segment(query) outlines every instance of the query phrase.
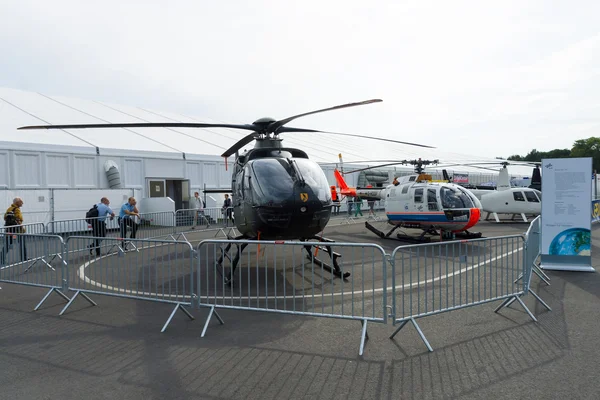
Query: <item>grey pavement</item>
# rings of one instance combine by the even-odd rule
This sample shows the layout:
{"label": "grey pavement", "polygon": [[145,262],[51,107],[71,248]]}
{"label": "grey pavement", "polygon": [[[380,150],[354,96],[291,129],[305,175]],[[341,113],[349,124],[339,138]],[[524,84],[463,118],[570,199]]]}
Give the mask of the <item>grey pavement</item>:
{"label": "grey pavement", "polygon": [[[3,283],[0,297],[0,399],[377,399],[437,399],[441,398],[488,399],[598,399],[600,387],[598,380],[600,325],[600,275],[596,273],[562,272],[550,271],[551,287],[534,277],[532,287],[553,309],[549,313],[529,295],[524,300],[539,320],[535,324],[517,304],[494,314],[497,302],[420,319],[419,323],[435,351],[428,352],[413,327],[407,326],[392,340],[388,339],[394,328],[390,325],[368,324],[369,339],[362,357],[357,355],[361,329],[360,322],[220,309],[225,326],[212,319],[205,338],[200,338],[207,310],[192,310],[197,320],[191,321],[179,312],[165,333],[158,332],[172,309],[171,305],[117,298],[94,296],[99,306],[93,307],[80,298],[61,318],[57,315],[65,303],[54,294],[38,312],[31,311],[46,290]],[[325,236],[339,240],[374,241],[391,250],[400,242],[382,242],[359,225],[327,226]],[[520,233],[526,230],[526,225],[481,223],[478,227],[487,236]],[[600,248],[594,244],[592,251],[595,268],[600,271]],[[593,231],[594,243],[598,243],[600,230]]]}

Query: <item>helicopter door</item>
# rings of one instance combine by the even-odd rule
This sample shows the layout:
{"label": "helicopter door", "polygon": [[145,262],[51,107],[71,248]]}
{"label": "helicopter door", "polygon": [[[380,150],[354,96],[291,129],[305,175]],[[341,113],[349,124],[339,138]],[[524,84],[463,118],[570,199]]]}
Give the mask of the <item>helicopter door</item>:
{"label": "helicopter door", "polygon": [[428,187],[427,192],[428,211],[437,211],[439,210],[437,198],[436,194],[436,190],[433,188],[429,188]]}
{"label": "helicopter door", "polygon": [[416,188],[414,194],[414,202],[418,204],[422,203],[423,201],[423,189],[421,188]]}

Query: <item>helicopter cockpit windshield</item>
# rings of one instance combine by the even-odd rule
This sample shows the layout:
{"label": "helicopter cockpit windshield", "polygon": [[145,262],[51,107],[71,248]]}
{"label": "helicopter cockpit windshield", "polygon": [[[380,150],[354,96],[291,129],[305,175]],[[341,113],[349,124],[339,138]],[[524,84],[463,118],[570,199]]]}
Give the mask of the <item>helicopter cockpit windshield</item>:
{"label": "helicopter cockpit windshield", "polygon": [[447,187],[442,187],[440,195],[442,200],[442,204],[443,208],[473,208],[474,204],[471,198],[465,193],[459,190]]}
{"label": "helicopter cockpit windshield", "polygon": [[252,166],[259,193],[265,200],[277,202],[288,199],[293,190],[295,185],[305,185],[311,188],[311,189],[321,202],[327,202],[331,200],[331,194],[329,190],[329,184],[321,168],[314,162],[308,159],[300,158],[266,158],[253,160]]}

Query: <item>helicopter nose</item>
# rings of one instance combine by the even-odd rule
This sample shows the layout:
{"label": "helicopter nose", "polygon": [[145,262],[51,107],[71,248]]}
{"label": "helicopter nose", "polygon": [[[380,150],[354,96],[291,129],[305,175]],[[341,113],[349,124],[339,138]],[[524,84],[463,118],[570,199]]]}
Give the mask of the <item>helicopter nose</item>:
{"label": "helicopter nose", "polygon": [[471,208],[470,211],[469,216],[470,214],[467,224],[464,229],[468,229],[472,227],[477,224],[481,216],[481,210],[478,208]]}

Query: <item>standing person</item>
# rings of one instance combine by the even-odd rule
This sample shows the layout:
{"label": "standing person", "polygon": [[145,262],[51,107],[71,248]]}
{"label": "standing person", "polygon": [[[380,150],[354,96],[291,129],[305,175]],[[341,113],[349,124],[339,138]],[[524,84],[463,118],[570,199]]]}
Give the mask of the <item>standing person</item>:
{"label": "standing person", "polygon": [[136,239],[137,224],[134,218],[139,216],[139,212],[136,206],[137,203],[135,197],[129,197],[128,202],[122,205],[120,210],[119,217],[118,221],[120,226],[120,236],[123,241],[123,250],[127,250],[127,242],[125,241],[126,237],[127,226],[130,226],[132,230],[129,238]]}
{"label": "standing person", "polygon": [[375,202],[374,200],[368,200],[367,203],[368,203],[369,211],[369,215],[375,216],[374,206]]}
{"label": "standing person", "polygon": [[225,224],[226,226],[229,219],[232,223],[234,223],[233,212],[232,206],[232,202],[227,193],[223,196],[225,197],[224,202],[222,207],[222,211],[225,217]]}
{"label": "standing person", "polygon": [[333,209],[333,215],[337,215],[339,214],[340,206],[340,199],[336,189],[336,186],[330,186],[331,192],[332,201]]}
{"label": "standing person", "polygon": [[[16,233],[21,234],[26,232],[26,228],[22,226],[24,220],[22,215],[21,208],[25,202],[19,197],[15,197],[10,207],[9,206],[4,215],[4,229],[5,239],[3,248],[0,254],[0,265],[5,264],[7,254],[13,242],[13,234]],[[17,240],[20,251],[21,261],[27,261],[27,255],[25,241],[25,237],[18,235]]]}
{"label": "standing person", "polygon": [[192,229],[195,229],[197,224],[198,216],[205,220],[207,224],[206,228],[209,228],[210,226],[209,222],[204,213],[204,204],[203,200],[199,197],[199,192],[195,192],[194,194],[194,198],[192,200],[192,206],[194,210],[194,216]]}
{"label": "standing person", "polygon": [[103,197],[100,202],[96,205],[98,210],[98,217],[91,220],[93,235],[95,237],[94,241],[90,246],[90,255],[93,255],[95,249],[96,256],[100,256],[100,245],[102,238],[106,237],[106,217],[110,215],[111,222],[114,218],[115,214],[109,206],[110,202],[106,197]]}
{"label": "standing person", "polygon": [[361,210],[362,203],[362,199],[358,196],[354,198],[355,202],[356,211],[355,212],[355,217],[357,217],[360,212],[360,216],[363,216],[363,214]]}

